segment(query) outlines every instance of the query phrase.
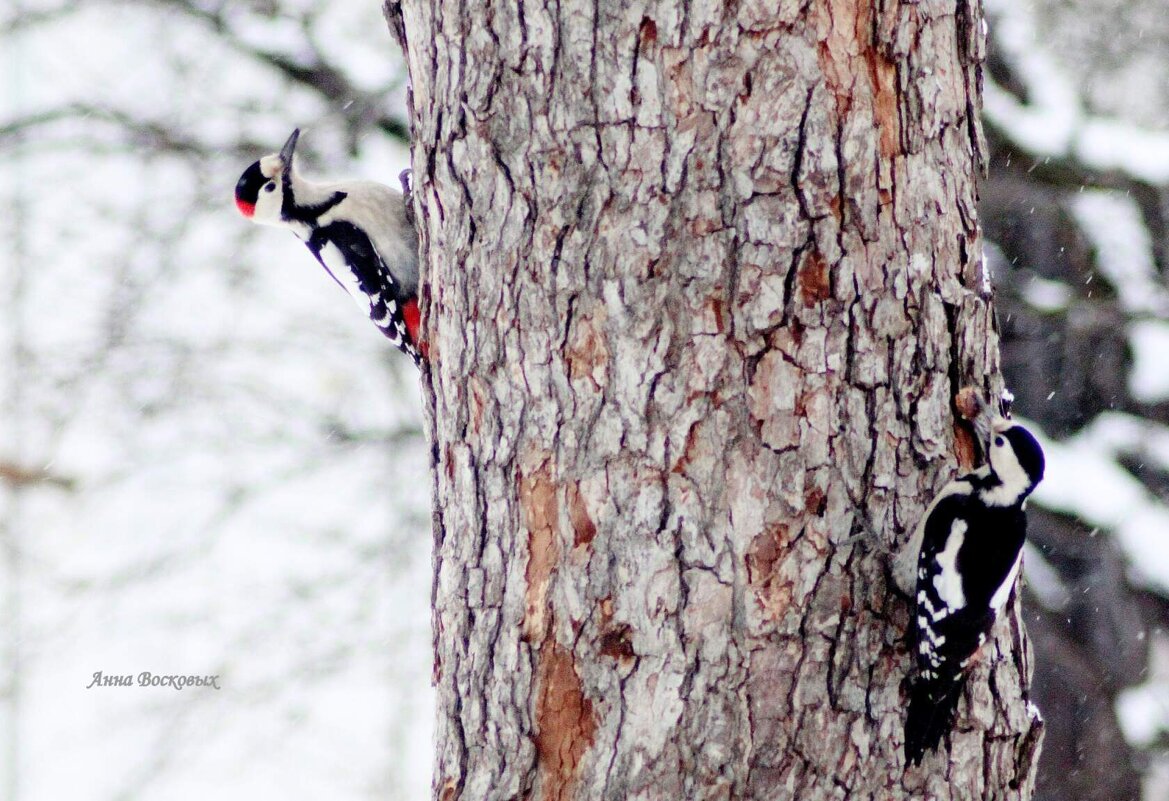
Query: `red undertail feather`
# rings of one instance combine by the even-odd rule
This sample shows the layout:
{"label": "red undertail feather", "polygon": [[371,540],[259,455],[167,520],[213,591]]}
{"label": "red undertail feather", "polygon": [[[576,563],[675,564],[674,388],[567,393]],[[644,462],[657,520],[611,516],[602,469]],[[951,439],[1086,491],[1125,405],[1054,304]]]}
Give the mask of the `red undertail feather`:
{"label": "red undertail feather", "polygon": [[420,339],[420,310],[416,299],[410,299],[402,306],[402,312],[410,340],[414,343],[424,358],[428,355],[428,349],[425,343]]}
{"label": "red undertail feather", "polygon": [[255,204],[246,201],[238,198],[236,200],[236,204],[241,214],[246,217],[251,218],[254,214],[255,208]]}

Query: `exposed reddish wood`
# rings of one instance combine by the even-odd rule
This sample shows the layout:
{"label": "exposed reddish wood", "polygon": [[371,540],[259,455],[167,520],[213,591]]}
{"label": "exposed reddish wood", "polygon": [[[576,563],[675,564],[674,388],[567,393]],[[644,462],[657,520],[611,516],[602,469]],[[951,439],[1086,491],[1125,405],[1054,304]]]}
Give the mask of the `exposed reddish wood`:
{"label": "exposed reddish wood", "polygon": [[552,480],[551,465],[546,460],[532,473],[520,479],[519,500],[528,532],[528,562],[526,570],[525,611],[523,629],[525,639],[536,642],[546,637],[550,620],[547,601],[548,586],[559,557],[559,550],[556,538],[557,519],[559,511],[555,486]]}
{"label": "exposed reddish wood", "polygon": [[835,97],[838,114],[842,117],[846,116],[857,98],[855,83],[858,76],[862,75],[863,55],[871,46],[871,13],[872,4],[863,0],[827,0],[813,6],[813,14],[818,17],[818,24],[824,35],[819,48],[820,60],[827,84]]}
{"label": "exposed reddish wood", "polygon": [[593,743],[596,726],[592,703],[584,696],[580,680],[571,653],[559,645],[553,637],[547,637],[539,649],[538,685],[535,715],[537,754],[540,768],[538,801],[567,801],[571,798],[581,760]]}
{"label": "exposed reddish wood", "polygon": [[879,143],[881,155],[888,160],[900,154],[900,115],[896,65],[885,57],[877,47],[870,45],[865,51],[869,67],[869,76],[873,97],[873,112],[875,121],[880,133]]}
{"label": "exposed reddish wood", "polygon": [[953,429],[954,433],[954,451],[960,472],[965,472],[973,469],[978,466],[979,451],[974,438],[966,425],[955,424]]}
{"label": "exposed reddish wood", "polygon": [[470,418],[470,431],[476,433],[481,429],[486,399],[485,392],[482,380],[477,377],[473,377],[469,382],[470,402],[471,413]]}
{"label": "exposed reddish wood", "polygon": [[961,471],[967,471],[976,467],[980,456],[978,447],[969,425],[983,412],[984,402],[979,389],[970,385],[959,390],[954,399],[955,408],[967,424],[956,421],[954,426],[955,454]]}
{"label": "exposed reddish wood", "polygon": [[409,37],[420,252],[435,301],[426,324],[449,358],[431,363],[432,435],[447,466],[436,475],[436,648],[441,662],[436,774],[458,780],[458,800],[554,798],[559,801],[764,799],[1008,797],[1002,788],[1022,774],[1022,797],[1034,784],[1015,747],[1036,725],[1026,712],[1026,662],[1002,657],[1025,638],[1015,624],[968,683],[969,715],[952,737],[952,768],[905,773],[900,746],[906,603],[888,590],[884,554],[904,540],[932,493],[964,457],[950,394],[955,377],[992,395],[1001,385],[991,309],[968,272],[981,258],[977,221],[978,123],[968,115],[978,91],[980,3],[963,4],[652,0],[625,13],[580,0],[440,4],[402,0]]}
{"label": "exposed reddish wood", "polygon": [[974,421],[983,409],[984,403],[978,389],[975,387],[968,386],[960,389],[955,398],[955,406],[962,418],[968,421]]}
{"label": "exposed reddish wood", "polygon": [[805,508],[807,512],[818,517],[822,517],[826,511],[827,495],[820,487],[811,487],[805,494]]}
{"label": "exposed reddish wood", "polygon": [[599,650],[602,655],[612,657],[622,661],[633,659],[636,655],[632,643],[632,628],[627,624],[621,624],[605,631],[601,637]]}
{"label": "exposed reddish wood", "polygon": [[643,43],[651,43],[656,41],[657,37],[657,26],[653,19],[646,17],[642,19],[639,31],[640,38]]}
{"label": "exposed reddish wood", "polygon": [[590,378],[596,386],[601,387],[606,383],[604,373],[610,355],[601,331],[606,315],[603,307],[597,306],[595,310],[595,316],[582,316],[575,319],[570,336],[569,346],[566,355],[571,381],[584,377]]}
{"label": "exposed reddish wood", "polygon": [[753,590],[757,602],[769,620],[780,620],[790,605],[793,596],[791,584],[778,575],[783,562],[789,553],[789,529],[783,525],[772,525],[755,538],[747,555],[746,561],[749,583]]}
{"label": "exposed reddish wood", "polygon": [[569,516],[574,535],[574,547],[589,546],[597,534],[596,526],[589,514],[584,497],[581,493],[579,484],[574,482],[567,485],[565,490]]}
{"label": "exposed reddish wood", "polygon": [[818,250],[814,249],[803,258],[797,271],[797,281],[801,302],[806,306],[812,306],[829,298],[831,293],[829,270],[829,266]]}

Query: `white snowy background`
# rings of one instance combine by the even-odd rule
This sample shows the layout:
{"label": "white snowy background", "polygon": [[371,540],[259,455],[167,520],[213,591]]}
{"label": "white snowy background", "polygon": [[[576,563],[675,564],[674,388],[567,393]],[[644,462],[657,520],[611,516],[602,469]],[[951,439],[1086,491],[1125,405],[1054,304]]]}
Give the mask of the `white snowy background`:
{"label": "white snowy background", "polygon": [[[1062,575],[1034,545],[1027,552],[1027,599],[1042,634],[1036,660],[1059,659],[1059,669],[1088,674],[1067,684],[1080,690],[1060,697],[1074,709],[1045,711],[1059,722],[1078,721],[1087,732],[1047,731],[1073,754],[1045,753],[1038,797],[1129,798],[1126,786],[1108,787],[1112,777],[1074,778],[1088,750],[1104,750],[1121,773],[1133,769],[1143,774],[1143,798],[1155,801],[1169,797],[1169,641],[1164,628],[1169,593],[1169,316],[1165,211],[1169,206],[1169,18],[1162,3],[1131,0],[986,0],[992,61],[986,77],[984,120],[1002,164],[991,164],[991,174],[1009,175],[994,204],[1036,225],[989,226],[1014,244],[1009,265],[993,240],[988,247],[999,274],[1029,320],[1014,330],[1046,338],[1014,353],[1056,353],[1033,364],[1007,365],[1021,383],[1045,384],[1046,395],[1025,384],[1032,398],[1023,410],[1034,429],[1058,429],[1041,436],[1048,459],[1048,474],[1034,496],[1037,507],[1074,538],[1105,538],[1107,546],[1085,546],[1069,556],[1049,547],[1047,555],[1070,566]],[[1110,747],[1111,730],[1086,712],[1098,699],[1103,695],[1132,751]],[[1052,646],[1051,620],[1063,626],[1065,636],[1088,644],[1081,650]],[[1118,553],[1122,569],[1110,578],[1103,552]],[[1063,363],[1065,376],[1044,376],[1048,360]],[[1048,263],[1027,263],[1018,252],[1047,253]],[[1145,660],[1134,677],[1125,663],[1133,652]],[[1081,781],[1079,792],[1055,789],[1054,784]],[[1085,620],[1108,621],[1109,630],[1089,630]],[[1082,251],[1090,268],[1077,273],[1082,264],[1068,250]],[[1090,552],[1097,557],[1096,565],[1075,564]],[[1062,226],[1041,225],[1042,218],[1063,218]],[[1124,584],[1124,590],[1099,587],[1102,582]]]}
{"label": "white snowy background", "polygon": [[[235,210],[231,192],[241,170],[300,126],[306,167],[322,175],[378,177],[394,183],[409,154],[388,129],[405,115],[400,62],[377,3],[80,2],[23,0],[0,10],[0,469],[31,474],[0,486],[0,799],[417,799],[428,797],[433,703],[429,686],[429,485],[414,367],[388,346],[290,234],[246,223]],[[220,690],[123,687],[87,688],[95,672],[218,675]],[[304,81],[289,76],[297,68],[316,73]]]}
{"label": "white snowy background", "polygon": [[[230,193],[243,167],[302,127],[301,152],[311,172],[393,180],[405,165],[403,74],[377,2],[158,0],[11,0],[0,11],[0,681],[0,801],[155,799],[418,799],[428,797],[433,703],[430,691],[428,480],[414,369],[376,334],[290,235],[249,225],[234,210]],[[1133,588],[1169,598],[1169,504],[1130,465],[1169,474],[1169,428],[1161,411],[1169,407],[1169,304],[1163,252],[1130,188],[1169,183],[1169,76],[1162,53],[1169,38],[1169,16],[1154,3],[987,0],[992,52],[1010,66],[1012,86],[986,74],[986,125],[1043,171],[1071,163],[1109,179],[1076,191],[1065,210],[1096,257],[1088,288],[990,254],[1000,276],[1023,275],[1017,294],[1037,316],[1073,315],[1094,291],[1116,298],[1130,354],[1126,379],[1132,407],[1103,412],[1070,431],[1048,432],[1042,405],[1022,403],[1049,453],[1049,475],[1036,496],[1037,507],[1072,517],[1119,547]],[[1155,640],[1144,678],[1116,700],[1123,732],[1149,759],[1145,798],[1164,798],[1169,715],[1169,640],[1155,629],[1139,631]],[[95,672],[218,675],[221,690],[87,686]],[[1028,550],[1029,597],[1057,616],[1069,605],[1071,589],[1038,548]],[[1123,21],[1128,38],[1117,43],[1100,32]],[[1039,403],[1066,402],[1053,391]]]}

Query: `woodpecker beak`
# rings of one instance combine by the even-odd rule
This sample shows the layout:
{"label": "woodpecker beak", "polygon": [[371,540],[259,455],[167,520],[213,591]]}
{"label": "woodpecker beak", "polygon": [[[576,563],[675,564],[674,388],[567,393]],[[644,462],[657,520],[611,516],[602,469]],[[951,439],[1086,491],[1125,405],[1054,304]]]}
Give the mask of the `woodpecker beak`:
{"label": "woodpecker beak", "polygon": [[998,430],[1000,420],[1004,425],[1009,425],[1008,421],[1003,421],[994,414],[988,405],[983,405],[978,414],[972,422],[973,427],[979,443],[983,448],[985,453],[992,437]]}
{"label": "woodpecker beak", "polygon": [[290,169],[292,164],[295,149],[299,135],[299,128],[292,131],[292,133],[280,151],[280,157],[286,169]]}

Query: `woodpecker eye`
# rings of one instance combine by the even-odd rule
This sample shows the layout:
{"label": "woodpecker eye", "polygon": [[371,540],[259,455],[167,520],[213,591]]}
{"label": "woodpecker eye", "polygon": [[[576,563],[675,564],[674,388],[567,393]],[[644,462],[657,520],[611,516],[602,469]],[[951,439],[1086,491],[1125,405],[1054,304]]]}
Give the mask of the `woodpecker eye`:
{"label": "woodpecker eye", "polygon": [[265,185],[264,190],[269,193],[275,190],[275,182],[270,182]]}
{"label": "woodpecker eye", "polygon": [[996,447],[1002,447],[1004,444],[1004,439],[1000,436],[996,436],[994,443]]}

